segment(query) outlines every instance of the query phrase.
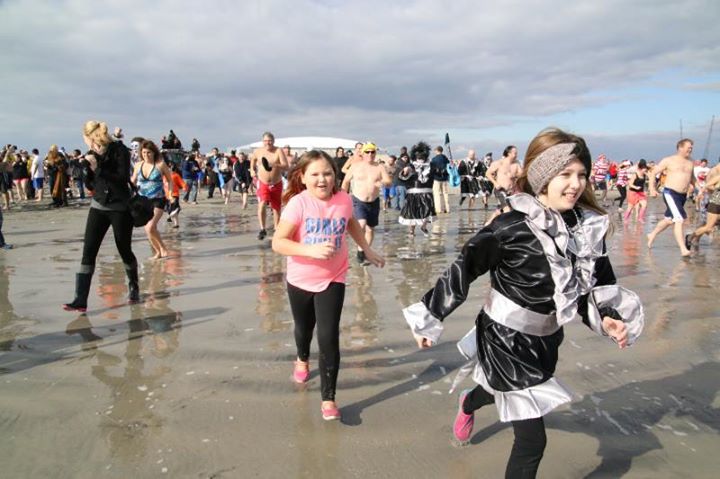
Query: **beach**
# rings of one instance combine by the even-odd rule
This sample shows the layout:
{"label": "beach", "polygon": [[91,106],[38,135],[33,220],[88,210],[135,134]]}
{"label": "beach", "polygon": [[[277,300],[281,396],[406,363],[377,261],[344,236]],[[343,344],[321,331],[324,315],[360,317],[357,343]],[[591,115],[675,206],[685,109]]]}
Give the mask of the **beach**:
{"label": "beach", "polygon": [[[106,478],[184,477],[203,478],[267,477],[330,478],[380,477],[451,478],[502,477],[513,438],[511,426],[499,422],[493,405],[478,410],[471,444],[459,447],[451,439],[458,394],[447,393],[458,368],[465,362],[454,345],[472,326],[490,285],[487,275],[474,282],[468,301],[446,319],[442,342],[430,350],[418,350],[400,311],[421,298],[493,209],[457,210],[457,196],[450,195],[455,210],[433,222],[431,238],[408,238],[394,211],[382,212],[374,246],[388,260],[384,270],[356,264],[352,253],[341,330],[341,365],[336,396],[344,420],[325,423],[321,417],[316,343],[312,349],[310,382],[301,386],[290,381],[296,346],[284,278],[285,259],[272,252],[269,240],[258,241],[255,203],[242,211],[236,195],[226,207],[219,198],[182,209],[180,230],[173,230],[162,220],[161,231],[172,253],[170,258],[154,262],[142,228],[134,231],[133,248],[140,264],[141,303],[127,306],[125,273],[110,232],[100,251],[86,315],[62,311],[60,305],[71,300],[80,261],[87,204],[58,210],[30,209],[6,213],[3,233],[16,249],[0,252],[0,473],[3,477]],[[647,224],[624,225],[613,211],[614,230],[607,247],[620,284],[640,294],[647,315],[644,334],[636,345],[624,351],[578,322],[567,325],[556,376],[578,395],[575,401],[546,415],[548,443],[538,476],[549,478],[712,478],[720,467],[720,326],[716,295],[720,288],[718,242],[704,237],[697,256],[683,261],[670,234],[660,235],[650,253],[644,241],[664,210],[661,199],[652,199]]]}

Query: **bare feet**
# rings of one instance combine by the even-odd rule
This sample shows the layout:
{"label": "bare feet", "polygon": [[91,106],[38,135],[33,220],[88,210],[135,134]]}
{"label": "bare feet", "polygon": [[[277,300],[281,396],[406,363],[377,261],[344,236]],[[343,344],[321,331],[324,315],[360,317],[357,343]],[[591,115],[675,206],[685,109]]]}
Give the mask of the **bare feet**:
{"label": "bare feet", "polygon": [[655,238],[655,234],[651,233],[647,235],[647,245],[649,249],[651,249]]}

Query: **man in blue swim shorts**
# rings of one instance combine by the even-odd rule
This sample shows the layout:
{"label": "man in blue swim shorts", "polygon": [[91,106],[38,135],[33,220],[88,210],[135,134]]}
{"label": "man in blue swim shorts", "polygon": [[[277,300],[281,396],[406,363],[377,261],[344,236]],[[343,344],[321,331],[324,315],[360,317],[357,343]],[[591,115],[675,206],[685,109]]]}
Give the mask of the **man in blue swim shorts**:
{"label": "man in blue swim shorts", "polygon": [[683,257],[691,256],[691,252],[685,240],[683,229],[683,224],[687,216],[684,207],[690,185],[694,185],[695,180],[693,174],[693,162],[691,158],[693,143],[691,139],[682,139],[677,144],[677,154],[662,159],[650,176],[650,195],[657,198],[656,180],[662,173],[666,174],[663,192],[663,198],[667,207],[664,217],[647,237],[648,248],[651,248],[656,236],[673,224],[673,234]]}

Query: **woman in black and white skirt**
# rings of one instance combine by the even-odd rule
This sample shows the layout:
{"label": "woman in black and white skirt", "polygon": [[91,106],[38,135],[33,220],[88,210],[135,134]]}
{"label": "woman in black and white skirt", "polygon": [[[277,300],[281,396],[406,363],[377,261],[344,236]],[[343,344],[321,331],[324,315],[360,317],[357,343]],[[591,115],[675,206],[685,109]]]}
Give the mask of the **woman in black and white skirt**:
{"label": "woman in black and white skirt", "polygon": [[420,142],[411,149],[411,163],[406,170],[400,173],[401,179],[406,180],[408,184],[406,202],[399,216],[399,223],[409,226],[409,235],[414,236],[417,224],[425,236],[430,236],[426,224],[433,221],[436,216],[435,207],[432,193],[433,181],[429,156],[430,148],[426,143]]}

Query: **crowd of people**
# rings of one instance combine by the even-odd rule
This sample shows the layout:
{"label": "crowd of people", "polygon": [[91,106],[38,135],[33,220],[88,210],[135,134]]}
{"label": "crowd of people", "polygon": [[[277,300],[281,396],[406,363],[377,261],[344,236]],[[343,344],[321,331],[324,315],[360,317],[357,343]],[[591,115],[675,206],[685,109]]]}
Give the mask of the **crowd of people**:
{"label": "crowd of people", "polygon": [[[583,138],[557,129],[542,130],[530,143],[521,165],[516,146],[508,145],[496,161],[489,152],[480,160],[472,149],[458,162],[447,156],[442,146],[433,147],[422,141],[381,159],[375,142],[358,142],[351,153],[337,147],[334,157],[321,150],[310,150],[297,157],[289,146],[279,148],[271,131],[263,133],[261,146],[250,152],[212,150],[204,155],[196,138],[187,153],[173,131],[161,140],[161,149],[151,140],[135,137],[126,148],[120,128],[111,135],[105,122],[89,121],[82,127],[87,153],[51,147],[43,160],[36,149],[29,153],[8,145],[2,151],[4,207],[10,208],[12,190],[20,201],[42,201],[46,185],[55,208],[67,205],[69,197],[91,198],[74,298],[63,306],[64,310],[85,312],[99,248],[110,226],[128,278],[128,303],[141,301],[138,266],[131,242],[134,220],[131,202],[135,194],[148,199],[153,210],[144,227],[155,261],[170,255],[157,226],[165,213],[177,229],[182,204],[196,204],[202,188],[210,199],[219,190],[226,205],[237,191],[246,210],[250,194],[257,198],[258,241],[271,237],[273,251],[287,257],[287,292],[295,327],[296,357],[292,366],[292,380],[303,385],[310,379],[310,344],[317,329],[322,419],[337,420],[343,416],[335,398],[340,361],[339,337],[350,251],[347,235],[354,239],[358,264],[384,267],[385,259],[372,247],[381,212],[396,211],[397,222],[408,227],[407,234],[413,238],[417,226],[425,236],[430,236],[428,225],[440,215],[450,213],[450,186],[459,185],[459,207],[472,209],[479,197],[487,210],[493,194],[497,203],[483,227],[464,245],[459,255],[420,301],[402,310],[419,348],[430,348],[440,340],[444,320],[467,298],[471,282],[488,272],[492,289],[471,330],[457,345],[468,361],[455,382],[470,374],[478,386],[461,392],[453,429],[455,439],[466,443],[472,435],[475,411],[494,402],[502,421],[512,422],[515,440],[507,465],[507,477],[534,477],[546,446],[544,415],[571,400],[571,394],[554,376],[564,326],[577,315],[592,330],[615,341],[621,349],[634,343],[643,330],[643,308],[637,295],[617,285],[604,241],[610,226],[608,190],[618,189],[618,210],[625,222],[644,222],[649,198],[661,192],[668,209],[647,240],[650,249],[657,235],[671,226],[682,256],[689,256],[701,237],[714,231],[720,209],[720,165],[710,169],[704,159],[696,164],[691,160],[692,140],[678,141],[676,153],[655,164],[644,160],[611,162],[602,154],[593,161]],[[687,196],[707,218],[706,224],[686,236],[683,228]],[[268,223],[268,206],[274,218]]]}

